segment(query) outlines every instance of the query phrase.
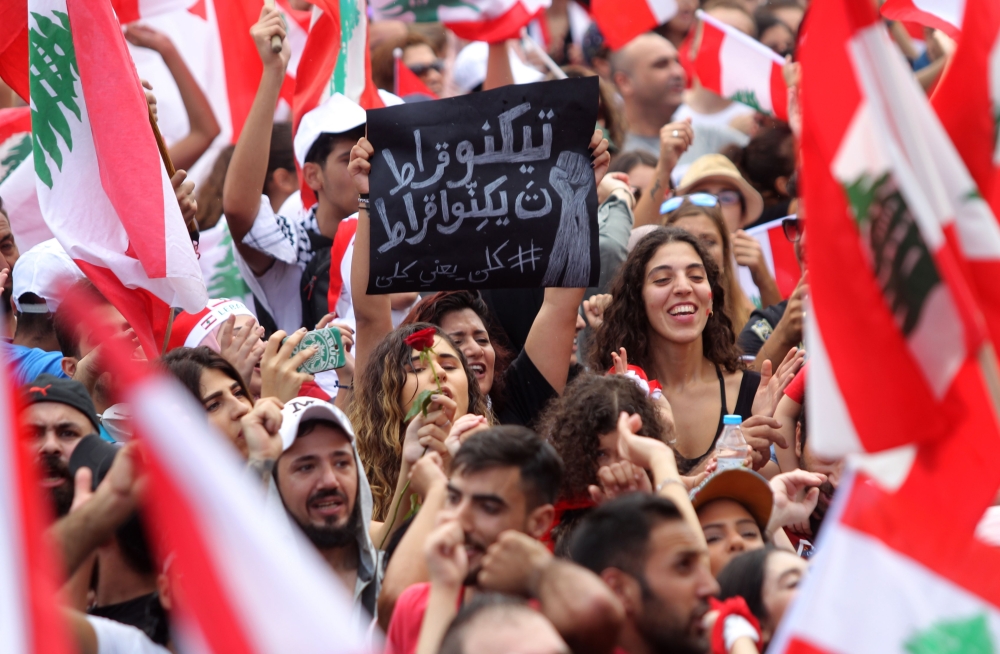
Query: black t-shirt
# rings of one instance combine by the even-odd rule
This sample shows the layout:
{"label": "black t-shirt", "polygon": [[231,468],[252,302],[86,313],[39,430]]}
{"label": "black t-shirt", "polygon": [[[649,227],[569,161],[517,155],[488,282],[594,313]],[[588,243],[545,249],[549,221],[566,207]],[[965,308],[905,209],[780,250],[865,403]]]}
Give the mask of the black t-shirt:
{"label": "black t-shirt", "polygon": [[[739,415],[744,421],[751,417],[753,404],[761,379],[760,375],[757,371],[745,370],[742,379],[733,411],[733,415]],[[721,434],[724,426],[723,417],[728,411],[728,401],[725,395],[725,386],[720,373],[720,392],[722,396],[722,414],[720,415],[716,433],[710,446],[706,452],[700,456],[692,459],[687,459],[679,454],[675,454],[678,468],[681,474],[686,474],[696,467],[715,450],[717,440]]]}
{"label": "black t-shirt", "polygon": [[557,397],[557,393],[536,367],[523,349],[510,365],[505,373],[505,392],[497,412],[497,418],[500,423],[532,427],[543,409],[550,400]]}
{"label": "black t-shirt", "polygon": [[169,636],[169,628],[166,614],[159,601],[157,593],[147,594],[123,602],[89,609],[88,614],[105,618],[140,629],[154,642],[160,645],[165,645]]}
{"label": "black t-shirt", "polygon": [[737,342],[744,354],[756,357],[764,343],[771,335],[783,316],[788,301],[786,300],[777,304],[752,312],[747,324],[739,334]]}

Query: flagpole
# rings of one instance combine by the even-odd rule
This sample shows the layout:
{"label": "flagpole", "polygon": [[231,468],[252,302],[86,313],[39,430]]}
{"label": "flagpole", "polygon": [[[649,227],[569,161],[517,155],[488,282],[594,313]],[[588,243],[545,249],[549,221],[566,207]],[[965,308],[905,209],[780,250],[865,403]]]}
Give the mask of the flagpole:
{"label": "flagpole", "polygon": [[1000,423],[1000,367],[998,364],[995,350],[992,343],[987,340],[979,349],[977,353],[977,359],[980,365],[997,422]]}
{"label": "flagpole", "polygon": [[567,75],[539,44],[530,36],[526,27],[521,29],[521,40],[524,45],[540,57],[548,70],[551,72],[556,79],[566,79]]}
{"label": "flagpole", "polygon": [[[270,45],[273,53],[277,53],[281,52],[282,48],[282,40],[280,36],[275,35],[271,37]],[[264,6],[269,9],[275,9],[275,4],[274,0],[264,0]]]}

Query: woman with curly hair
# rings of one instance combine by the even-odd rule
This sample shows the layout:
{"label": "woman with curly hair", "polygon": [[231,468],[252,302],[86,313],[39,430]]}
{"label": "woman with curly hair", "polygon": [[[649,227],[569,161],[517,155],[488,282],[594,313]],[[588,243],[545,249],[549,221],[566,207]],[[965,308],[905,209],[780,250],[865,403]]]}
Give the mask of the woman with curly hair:
{"label": "woman with curly hair", "polygon": [[[364,367],[356,378],[350,418],[357,435],[357,445],[374,498],[373,520],[390,522],[387,532],[401,519],[393,521],[390,507],[408,506],[409,488],[404,492],[410,468],[426,449],[436,451],[449,458],[443,443],[453,423],[467,413],[490,416],[486,400],[463,354],[439,327],[424,322],[399,327],[387,335],[371,354],[373,365]],[[407,343],[407,338],[426,328],[434,331],[434,338],[428,358],[420,358],[421,351]],[[435,391],[425,416],[419,413],[407,424],[405,417],[423,390]],[[376,538],[378,544],[385,538]]]}
{"label": "woman with curly hair", "polygon": [[539,420],[539,434],[551,443],[562,459],[565,467],[551,538],[557,552],[561,550],[573,528],[596,503],[600,481],[598,471],[605,466],[610,470],[616,464],[630,469],[628,463],[621,460],[618,448],[618,420],[622,411],[638,415],[643,419],[639,435],[663,439],[668,430],[656,405],[636,383],[622,375],[599,376],[588,374],[577,378],[567,386],[564,395],[550,404]]}
{"label": "woman with curly hair", "polygon": [[801,355],[791,351],[772,378],[770,366],[766,366],[760,374],[744,369],[731,321],[726,312],[726,294],[717,264],[696,237],[677,227],[659,227],[641,239],[629,255],[609,289],[612,297],[591,351],[591,368],[607,371],[614,364],[613,355],[624,349],[629,362],[642,368],[649,379],[657,381],[672,409],[678,468],[684,473],[702,468],[712,454],[726,414],[738,414],[744,419],[743,432],[754,451],[754,468],[762,468],[769,460],[769,442],[783,442],[773,418],[774,406],[801,363]]}
{"label": "woman with curly hair", "polygon": [[[677,198],[682,202],[665,214],[664,224],[671,225],[684,229],[699,239],[707,252],[714,260],[720,272],[721,284],[725,290],[725,310],[732,322],[735,332],[739,332],[748,321],[754,307],[742,288],[737,275],[731,236],[726,228],[720,205],[715,197],[707,194],[697,194],[698,198],[689,197]],[[710,206],[705,202],[714,202]]]}

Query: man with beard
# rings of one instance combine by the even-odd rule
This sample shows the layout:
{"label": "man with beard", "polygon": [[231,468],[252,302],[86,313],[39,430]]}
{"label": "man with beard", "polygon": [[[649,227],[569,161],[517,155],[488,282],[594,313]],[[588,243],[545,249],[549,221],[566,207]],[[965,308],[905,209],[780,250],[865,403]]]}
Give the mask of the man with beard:
{"label": "man with beard", "polygon": [[[425,638],[438,641],[459,607],[485,591],[495,591],[537,600],[536,606],[574,652],[611,652],[622,620],[621,607],[598,577],[579,566],[556,558],[539,541],[552,523],[555,499],[563,472],[562,462],[553,447],[527,428],[512,425],[490,428],[469,437],[454,454],[445,502],[437,504],[427,499],[392,559],[421,568],[406,552],[416,544],[423,553],[427,582],[411,584],[395,601],[386,635],[386,654],[413,654]],[[422,534],[417,521],[440,524],[430,535]]]}
{"label": "man with beard", "polygon": [[74,481],[69,472],[68,464],[73,451],[84,436],[99,432],[99,423],[92,401],[83,384],[43,373],[23,388],[26,406],[21,418],[22,424],[36,435],[30,446],[36,454],[36,460],[41,470],[42,486],[48,490],[54,504],[56,515],[61,517],[68,513],[73,500]]}
{"label": "man with beard", "polygon": [[373,505],[372,494],[355,446],[355,436],[349,420],[341,411],[325,401],[309,397],[298,397],[287,402],[282,410],[281,436],[284,450],[273,469],[273,477],[287,514],[299,527],[352,594],[358,618],[367,621],[375,614],[382,573],[380,557],[369,536]]}
{"label": "man with beard", "polygon": [[603,504],[588,515],[574,533],[570,548],[573,560],[601,576],[623,605],[626,618],[618,640],[619,650],[632,654],[651,654],[662,652],[677,654],[703,654],[708,652],[708,637],[703,625],[704,616],[709,609],[708,598],[718,593],[719,587],[710,570],[708,553],[702,536],[695,533],[675,503],[662,496],[634,493]]}

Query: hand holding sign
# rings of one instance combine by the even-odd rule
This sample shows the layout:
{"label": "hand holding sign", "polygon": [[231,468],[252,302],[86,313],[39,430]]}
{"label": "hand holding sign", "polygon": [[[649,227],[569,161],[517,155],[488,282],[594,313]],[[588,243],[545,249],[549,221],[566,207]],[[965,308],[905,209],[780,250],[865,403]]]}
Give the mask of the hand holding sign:
{"label": "hand holding sign", "polygon": [[404,105],[368,112],[368,132],[374,143],[362,139],[353,150],[349,170],[360,193],[371,192],[371,269],[368,292],[374,294],[404,291],[552,286],[579,287],[595,284],[599,273],[596,215],[596,185],[606,172],[610,159],[607,142],[595,128],[597,103],[597,80],[584,78],[515,86],[429,103]]}

